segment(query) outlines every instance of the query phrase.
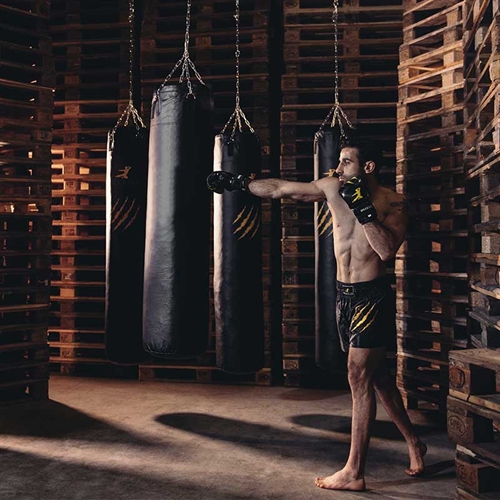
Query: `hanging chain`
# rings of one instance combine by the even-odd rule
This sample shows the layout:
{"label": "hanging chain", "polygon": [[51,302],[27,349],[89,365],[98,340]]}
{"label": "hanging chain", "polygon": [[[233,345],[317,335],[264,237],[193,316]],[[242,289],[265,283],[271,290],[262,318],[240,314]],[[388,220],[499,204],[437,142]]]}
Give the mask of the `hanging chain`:
{"label": "hanging chain", "polygon": [[340,0],[333,0],[332,22],[334,27],[334,70],[335,74],[334,87],[334,104],[320,128],[321,131],[331,118],[331,126],[332,128],[338,123],[342,137],[346,138],[342,121],[343,119],[352,130],[354,128],[347,116],[340,106],[339,97],[339,61],[338,38],[339,1]]}
{"label": "hanging chain", "polygon": [[128,19],[129,25],[129,101],[127,106],[118,120],[111,133],[113,136],[117,129],[122,123],[125,127],[129,125],[130,117],[134,124],[138,132],[140,128],[146,128],[144,123],[133,103],[133,77],[135,48],[134,39],[134,33],[135,11],[134,0],[129,0],[129,15]]}
{"label": "hanging chain", "polygon": [[338,19],[339,15],[338,10],[339,4],[338,0],[333,0],[332,22],[334,27],[334,56],[335,86],[335,104],[339,105],[339,65],[338,42]]}
{"label": "hanging chain", "polygon": [[233,130],[232,128],[231,139],[233,141],[237,128],[241,133],[243,129],[242,119],[251,132],[255,134],[255,131],[240,106],[240,54],[241,56],[240,47],[240,0],[236,0],[236,9],[234,17],[236,26],[236,46],[235,50],[236,64],[236,98],[235,109],[222,131],[223,135],[233,119],[234,119]]}
{"label": "hanging chain", "polygon": [[182,65],[181,75],[180,73],[179,83],[183,83],[185,78],[188,88],[188,92],[187,97],[191,96],[196,98],[192,88],[190,69],[191,68],[195,76],[201,84],[205,85],[193,62],[191,61],[189,53],[190,32],[191,18],[191,12],[192,0],[187,0],[186,25],[183,56],[177,62],[172,70],[165,79],[155,94],[154,100],[158,99],[160,92],[167,83],[172,77],[176,70]]}

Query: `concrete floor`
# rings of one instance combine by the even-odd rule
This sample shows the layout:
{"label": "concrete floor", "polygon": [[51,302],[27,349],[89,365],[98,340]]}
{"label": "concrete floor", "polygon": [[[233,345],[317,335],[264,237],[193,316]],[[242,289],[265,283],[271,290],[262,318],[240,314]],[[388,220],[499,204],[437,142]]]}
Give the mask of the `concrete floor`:
{"label": "concrete floor", "polygon": [[314,485],[314,476],[332,473],[343,465],[348,453],[350,436],[350,396],[344,392],[304,389],[165,383],[55,377],[51,379],[50,401],[0,407],[0,500],[99,500],[210,500],[405,499],[453,499],[455,490],[454,449],[443,430],[438,430],[413,413],[419,432],[429,447],[427,462],[433,474],[419,479],[408,478],[403,471],[407,464],[406,446],[380,406],[369,453],[367,471],[367,493],[336,492],[321,490]]}

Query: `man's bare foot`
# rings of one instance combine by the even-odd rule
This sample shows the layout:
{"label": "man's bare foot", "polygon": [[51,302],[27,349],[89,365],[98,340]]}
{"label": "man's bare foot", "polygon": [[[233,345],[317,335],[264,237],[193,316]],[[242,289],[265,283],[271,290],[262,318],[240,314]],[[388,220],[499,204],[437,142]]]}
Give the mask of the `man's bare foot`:
{"label": "man's bare foot", "polygon": [[423,459],[427,451],[427,446],[419,440],[415,446],[409,446],[410,467],[404,471],[406,474],[412,477],[418,477],[423,475],[425,468]]}
{"label": "man's bare foot", "polygon": [[321,488],[335,490],[364,491],[366,487],[364,478],[359,479],[354,475],[348,472],[343,469],[332,475],[324,478],[316,478],[315,481],[316,485]]}

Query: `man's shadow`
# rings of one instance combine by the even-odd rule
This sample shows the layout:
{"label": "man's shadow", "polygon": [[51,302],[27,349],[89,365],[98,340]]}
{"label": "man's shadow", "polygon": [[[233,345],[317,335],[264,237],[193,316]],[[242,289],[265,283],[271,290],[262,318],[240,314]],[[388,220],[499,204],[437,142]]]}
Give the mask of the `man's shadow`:
{"label": "man's shadow", "polygon": [[27,436],[55,439],[70,439],[121,444],[132,444],[142,446],[155,446],[155,444],[106,422],[96,419],[85,413],[55,401],[49,400],[35,403],[29,403],[2,408],[0,416],[0,435]]}
{"label": "man's shadow", "polygon": [[[157,416],[156,421],[166,426],[225,442],[237,444],[267,454],[277,457],[322,464],[331,462],[333,458],[338,457],[339,461],[346,461],[350,446],[350,435],[346,432],[344,437],[339,439],[312,436],[302,433],[261,424],[246,422],[239,420],[198,413],[186,413],[165,414]],[[395,450],[385,459],[385,463],[407,463],[407,454]],[[346,417],[328,417],[332,419],[339,418],[339,422],[336,426],[346,429]]]}

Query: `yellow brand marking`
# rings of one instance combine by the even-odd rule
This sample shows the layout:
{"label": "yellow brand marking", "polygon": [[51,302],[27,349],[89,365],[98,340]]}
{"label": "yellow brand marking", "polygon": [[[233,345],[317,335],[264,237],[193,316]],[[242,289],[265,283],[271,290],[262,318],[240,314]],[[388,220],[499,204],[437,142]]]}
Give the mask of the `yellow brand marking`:
{"label": "yellow brand marking", "polygon": [[128,175],[132,167],[128,166],[127,165],[124,169],[120,169],[119,172],[122,172],[115,176],[115,178],[119,178],[128,179]]}
{"label": "yellow brand marking", "polygon": [[357,188],[356,188],[354,196],[352,200],[352,202],[355,202],[361,199],[363,199],[363,195],[361,193],[361,188],[359,187]]}

